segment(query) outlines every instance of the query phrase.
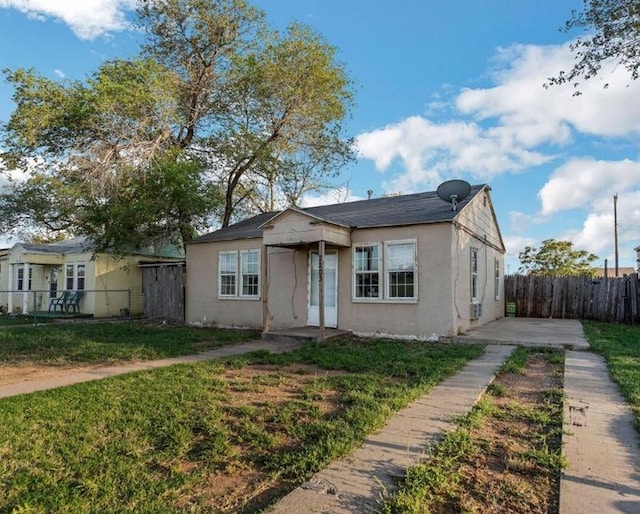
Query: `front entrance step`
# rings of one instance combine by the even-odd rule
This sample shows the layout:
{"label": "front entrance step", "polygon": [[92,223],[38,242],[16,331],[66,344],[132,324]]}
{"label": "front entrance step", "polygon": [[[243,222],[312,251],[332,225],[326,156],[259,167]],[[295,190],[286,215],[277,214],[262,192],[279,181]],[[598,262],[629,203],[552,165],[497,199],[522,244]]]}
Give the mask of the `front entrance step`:
{"label": "front entrance step", "polygon": [[[314,327],[306,326],[280,330],[272,330],[262,333],[262,339],[271,341],[290,342],[315,342],[320,341],[320,331],[318,327]],[[342,337],[347,337],[351,335],[350,331],[332,328],[325,328],[325,334],[321,341],[323,342]]]}

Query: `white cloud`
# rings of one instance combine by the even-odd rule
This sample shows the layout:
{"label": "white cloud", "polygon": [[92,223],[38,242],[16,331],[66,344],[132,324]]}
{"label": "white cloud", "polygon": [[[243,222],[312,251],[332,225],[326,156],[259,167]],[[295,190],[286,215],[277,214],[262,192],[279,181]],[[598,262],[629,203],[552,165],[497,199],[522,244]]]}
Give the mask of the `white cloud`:
{"label": "white cloud", "polygon": [[59,77],[60,78],[64,79],[66,77],[65,73],[61,70],[59,69],[55,69],[54,71],[55,75]]}
{"label": "white cloud", "polygon": [[[601,77],[585,82],[582,86],[583,96],[572,96],[574,89],[570,85],[543,87],[548,78],[571,66],[573,59],[568,43],[561,46],[516,45],[505,49],[499,49],[492,77],[493,85],[486,88],[465,88],[449,102],[455,110],[452,119],[441,123],[422,116],[412,116],[382,128],[361,134],[356,140],[360,156],[374,161],[377,169],[382,172],[393,170],[385,183],[386,190],[406,192],[433,187],[443,179],[466,174],[482,180],[489,180],[499,174],[534,168],[558,157],[549,151],[549,146],[566,147],[580,134],[608,137],[615,136],[634,136],[640,132],[640,102],[636,102],[640,83],[631,81],[623,67],[602,71],[611,86],[604,90]],[[436,95],[436,107],[444,110],[442,96]]]}
{"label": "white cloud", "polygon": [[90,40],[109,32],[120,31],[128,27],[124,12],[135,7],[136,0],[0,0],[0,8],[13,8],[35,19],[42,20],[49,18],[60,20],[67,24],[74,33],[81,39]]}
{"label": "white cloud", "polygon": [[363,200],[363,198],[353,194],[348,188],[341,187],[333,189],[321,194],[308,194],[304,195],[301,201],[301,207],[311,207],[356,201]]}
{"label": "white cloud", "polygon": [[[546,89],[542,86],[550,76],[557,75],[560,70],[568,70],[575,60],[567,44],[560,46],[550,46],[518,45],[499,51],[496,69],[493,74],[495,86],[483,89],[465,89],[457,99],[457,106],[461,113],[471,115],[477,120],[498,119],[500,130],[524,146],[531,147],[546,143],[566,144],[570,138],[570,126],[582,133],[604,136],[619,136],[640,132],[640,105],[637,101],[638,85],[630,81],[628,73],[623,67],[604,69],[598,77],[581,84],[582,96],[571,96],[574,90],[571,85],[553,86]],[[605,82],[609,83],[608,89],[602,88]]]}
{"label": "white cloud", "polygon": [[499,134],[484,129],[473,121],[455,121],[439,124],[420,116],[412,116],[396,124],[360,135],[357,139],[357,148],[361,157],[371,159],[375,162],[376,170],[386,171],[397,158],[403,165],[404,173],[394,177],[386,183],[387,191],[411,192],[426,186],[434,187],[446,177],[468,173],[478,178],[489,178],[503,172],[517,170],[544,163],[548,158],[539,153],[515,146]]}
{"label": "white cloud", "polygon": [[536,244],[536,240],[534,238],[517,235],[505,235],[503,238],[505,244],[506,250],[507,255],[516,256],[527,246],[533,246]]}
{"label": "white cloud", "polygon": [[[593,204],[593,210],[586,218],[581,229],[563,234],[560,239],[568,239],[574,242],[576,248],[585,249],[597,254],[602,258],[613,259],[615,242],[613,198],[602,196]],[[631,258],[630,249],[640,244],[640,189],[619,195],[617,207],[618,219],[618,233],[619,245]]]}
{"label": "white cloud", "polygon": [[542,204],[542,214],[549,215],[560,211],[590,206],[597,200],[605,196],[609,198],[614,194],[640,187],[640,162],[628,160],[616,161],[602,161],[589,158],[575,158],[557,168],[538,194]]}

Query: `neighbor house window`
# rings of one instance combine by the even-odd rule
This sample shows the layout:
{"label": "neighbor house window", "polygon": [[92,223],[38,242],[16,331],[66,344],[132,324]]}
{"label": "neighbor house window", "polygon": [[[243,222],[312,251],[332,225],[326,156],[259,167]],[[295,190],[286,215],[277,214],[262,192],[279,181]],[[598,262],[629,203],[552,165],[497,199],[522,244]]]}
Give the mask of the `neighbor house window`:
{"label": "neighbor house window", "polygon": [[501,279],[500,266],[500,262],[498,258],[495,258],[494,270],[494,282],[495,296],[495,300],[500,300],[500,285]]}
{"label": "neighbor house window", "polygon": [[471,252],[471,293],[472,301],[477,301],[478,297],[478,249],[472,247]]}
{"label": "neighbor house window", "polygon": [[249,250],[240,252],[241,262],[241,273],[240,277],[241,283],[241,289],[240,296],[247,297],[257,297],[259,294],[259,281],[260,259],[260,254],[259,250]]}
{"label": "neighbor house window", "polygon": [[219,296],[227,298],[235,297],[246,298],[258,298],[260,289],[260,250],[227,251],[219,253]]}
{"label": "neighbor house window", "polygon": [[20,265],[17,267],[16,284],[16,288],[19,292],[20,291],[24,290],[24,265]]}
{"label": "neighbor house window", "polygon": [[374,298],[375,299],[380,298],[380,245],[374,244],[372,245],[363,245],[354,247],[354,297],[360,299]]}
{"label": "neighbor house window", "polygon": [[67,291],[78,290],[85,290],[86,263],[70,263],[65,266],[65,287]]}
{"label": "neighbor house window", "polygon": [[416,266],[416,242],[388,242],[386,245],[386,261],[387,295],[388,299],[413,299],[417,298]]}

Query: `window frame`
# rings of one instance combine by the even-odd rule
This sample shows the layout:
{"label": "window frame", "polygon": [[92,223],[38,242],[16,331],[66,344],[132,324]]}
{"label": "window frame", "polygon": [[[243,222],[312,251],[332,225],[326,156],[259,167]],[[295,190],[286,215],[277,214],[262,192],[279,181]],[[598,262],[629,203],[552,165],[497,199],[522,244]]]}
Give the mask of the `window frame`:
{"label": "window frame", "polygon": [[495,301],[499,301],[501,297],[500,293],[501,291],[501,270],[500,261],[498,257],[494,257],[494,287]]}
{"label": "window frame", "polygon": [[[352,252],[352,300],[359,302],[378,302],[384,300],[384,282],[383,278],[384,272],[384,268],[383,245],[379,242],[372,242],[368,243],[364,242],[360,243],[354,244]],[[377,248],[378,257],[377,255],[378,270],[374,271],[365,270],[363,271],[358,271],[356,265],[357,249],[368,248],[373,247]],[[377,296],[358,296],[357,293],[358,288],[357,279],[358,274],[378,275],[378,283]]]}
{"label": "window frame", "polygon": [[479,249],[471,246],[470,253],[470,294],[472,303],[477,303],[478,301],[479,269]]}
{"label": "window frame", "polygon": [[[82,261],[70,262],[64,264],[64,281],[65,291],[85,291],[86,287],[86,262]],[[69,274],[69,269],[73,270],[71,274]],[[80,275],[80,270],[82,270],[82,275]],[[72,282],[68,282],[70,278]],[[69,287],[70,283],[72,287]]]}
{"label": "window frame", "polygon": [[[239,277],[238,286],[238,297],[249,299],[260,299],[261,281],[260,277],[261,273],[261,256],[260,249],[239,250],[239,262],[238,271]],[[243,268],[243,257],[256,254],[257,258],[256,262],[257,266],[257,270],[256,273],[244,273]],[[244,294],[244,285],[245,276],[252,276],[255,275],[257,279],[256,288],[256,294]]]}
{"label": "window frame", "polygon": [[[397,302],[402,303],[407,302],[414,303],[418,301],[418,247],[416,239],[405,239],[403,240],[390,240],[384,242],[384,282],[385,300],[389,302]],[[413,296],[401,297],[392,297],[390,293],[391,286],[390,273],[393,272],[404,271],[406,270],[389,270],[389,264],[391,260],[389,248],[395,246],[407,245],[409,244],[413,246],[413,266],[412,270],[413,276]]]}
{"label": "window frame", "polygon": [[[218,255],[217,283],[218,299],[225,300],[261,300],[261,289],[262,283],[261,279],[262,267],[262,249],[258,248],[251,248],[240,250],[219,250]],[[242,267],[245,257],[252,254],[257,254],[257,273],[243,273]],[[246,277],[257,275],[257,294],[243,294],[243,290]],[[222,276],[234,276],[234,291],[230,294],[223,294],[222,289]],[[229,256],[234,255],[235,268],[233,273],[229,272],[222,273],[222,260],[224,256]]]}

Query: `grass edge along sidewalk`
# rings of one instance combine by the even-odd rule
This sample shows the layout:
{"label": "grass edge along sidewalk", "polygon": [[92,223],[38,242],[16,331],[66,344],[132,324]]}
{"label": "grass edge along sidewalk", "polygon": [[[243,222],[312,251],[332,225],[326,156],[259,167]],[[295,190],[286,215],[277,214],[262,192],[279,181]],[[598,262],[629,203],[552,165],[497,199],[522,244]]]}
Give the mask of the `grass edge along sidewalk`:
{"label": "grass edge along sidewalk", "polygon": [[611,376],[628,402],[634,414],[636,429],[640,435],[640,325],[629,325],[589,321],[582,321],[584,333],[594,351],[604,356]]}
{"label": "grass edge along sidewalk", "polygon": [[[0,433],[11,434],[0,443],[0,481],[3,485],[0,511],[40,512],[129,511],[173,512],[183,510],[252,511],[263,507],[363,441],[367,434],[383,425],[390,416],[482,352],[480,346],[448,346],[398,342],[348,340],[324,346],[309,345],[288,354],[254,353],[246,356],[179,365],[0,400]],[[226,482],[236,494],[220,492]]]}
{"label": "grass edge along sidewalk", "polygon": [[[406,475],[398,481],[397,489],[385,498],[382,510],[385,514],[435,512],[546,512],[557,511],[560,483],[560,473],[565,465],[561,449],[562,419],[563,414],[562,375],[563,352],[521,347],[514,351],[476,406],[469,413],[458,420],[458,426],[445,434],[442,440],[430,447],[422,462],[408,469]],[[553,368],[556,373],[548,378],[540,369]],[[539,368],[528,376],[530,365]]]}

